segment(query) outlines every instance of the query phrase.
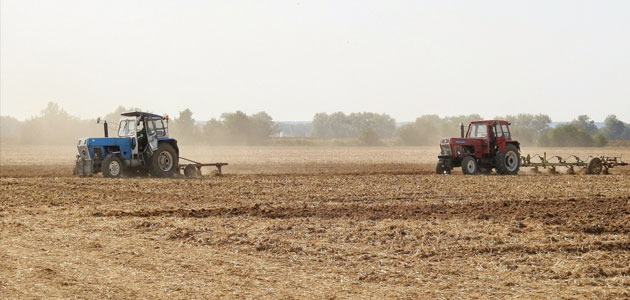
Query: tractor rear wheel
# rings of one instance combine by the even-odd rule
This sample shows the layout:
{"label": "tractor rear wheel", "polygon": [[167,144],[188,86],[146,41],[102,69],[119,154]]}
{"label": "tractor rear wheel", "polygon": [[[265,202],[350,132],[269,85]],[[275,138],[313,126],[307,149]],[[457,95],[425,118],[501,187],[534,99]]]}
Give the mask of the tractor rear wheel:
{"label": "tractor rear wheel", "polygon": [[520,167],[520,153],[518,149],[515,145],[511,144],[506,144],[506,150],[497,154],[496,159],[496,166],[497,173],[505,175],[517,175]]}
{"label": "tractor rear wheel", "polygon": [[123,172],[123,165],[121,160],[118,156],[111,154],[106,156],[101,165],[101,171],[104,177],[109,178],[120,178]]}
{"label": "tractor rear wheel", "polygon": [[587,167],[587,174],[597,175],[601,174],[603,167],[603,165],[601,159],[597,157],[594,157],[589,160]]}
{"label": "tractor rear wheel", "polygon": [[463,174],[468,175],[473,175],[478,173],[479,169],[478,164],[476,160],[473,156],[466,156],[462,161],[461,166]]}
{"label": "tractor rear wheel", "polygon": [[150,172],[152,176],[157,177],[171,177],[175,172],[178,168],[178,156],[175,150],[170,144],[166,143],[160,143],[157,150],[153,152],[152,156],[150,160]]}

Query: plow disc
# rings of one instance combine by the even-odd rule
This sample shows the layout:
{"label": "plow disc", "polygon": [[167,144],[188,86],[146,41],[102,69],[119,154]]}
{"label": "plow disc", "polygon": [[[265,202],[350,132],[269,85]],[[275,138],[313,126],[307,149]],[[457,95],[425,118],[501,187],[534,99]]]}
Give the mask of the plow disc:
{"label": "plow disc", "polygon": [[203,163],[191,160],[183,157],[179,157],[180,160],[184,160],[190,163],[185,164],[179,164],[179,169],[184,171],[184,176],[189,178],[200,177],[202,173],[201,172],[201,167],[216,167],[219,175],[223,174],[222,173],[222,167],[228,165],[228,163]]}
{"label": "plow disc", "polygon": [[575,174],[575,168],[581,168],[585,169],[587,174],[599,175],[600,174],[609,174],[608,170],[616,166],[626,166],[629,164],[621,160],[621,157],[613,156],[590,156],[585,160],[573,155],[563,158],[559,156],[552,156],[547,158],[546,151],[542,156],[537,154],[532,156],[531,155],[521,156],[521,167],[529,167],[533,168],[534,172],[538,172],[540,168],[549,169],[551,173],[557,173],[556,167],[566,167],[568,174]]}

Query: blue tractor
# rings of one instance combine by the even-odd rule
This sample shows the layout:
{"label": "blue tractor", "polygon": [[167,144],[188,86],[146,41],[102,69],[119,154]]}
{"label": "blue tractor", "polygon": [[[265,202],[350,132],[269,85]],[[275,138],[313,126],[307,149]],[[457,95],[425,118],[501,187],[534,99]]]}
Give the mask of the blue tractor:
{"label": "blue tractor", "polygon": [[149,174],[154,177],[170,177],[179,171],[179,150],[177,141],[168,135],[168,116],[164,117],[154,114],[138,111],[123,113],[118,128],[117,137],[108,137],[107,121],[104,122],[105,138],[79,138],[77,147],[78,152],[74,174],[81,176],[87,176],[102,172],[103,176],[109,178],[117,178],[126,175],[142,175]]}

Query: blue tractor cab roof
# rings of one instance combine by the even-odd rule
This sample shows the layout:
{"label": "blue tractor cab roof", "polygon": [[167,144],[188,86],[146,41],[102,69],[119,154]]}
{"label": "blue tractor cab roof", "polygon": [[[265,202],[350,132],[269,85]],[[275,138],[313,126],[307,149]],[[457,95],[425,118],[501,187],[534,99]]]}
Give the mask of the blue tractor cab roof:
{"label": "blue tractor cab roof", "polygon": [[164,119],[164,117],[159,115],[145,112],[141,112],[135,111],[133,112],[126,112],[121,114],[122,116],[133,117],[142,117],[140,118],[148,117]]}

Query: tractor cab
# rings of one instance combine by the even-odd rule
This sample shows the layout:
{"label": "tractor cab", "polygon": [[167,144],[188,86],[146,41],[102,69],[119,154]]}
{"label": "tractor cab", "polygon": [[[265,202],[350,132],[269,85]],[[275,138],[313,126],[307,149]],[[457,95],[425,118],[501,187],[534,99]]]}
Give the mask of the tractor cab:
{"label": "tractor cab", "polygon": [[460,124],[461,137],[457,138],[446,138],[441,140],[440,147],[441,150],[436,168],[436,173],[449,173],[455,167],[462,167],[464,174],[490,173],[494,167],[498,173],[505,174],[517,174],[520,161],[520,146],[519,142],[512,139],[511,133],[509,127],[510,123],[503,120],[485,120],[481,121],[474,121],[469,124],[467,131],[464,131],[464,125]]}
{"label": "tractor cab", "polygon": [[474,121],[470,123],[466,134],[466,138],[471,139],[480,139],[482,144],[482,153],[485,154],[495,151],[505,151],[506,140],[511,140],[511,135],[509,129],[510,122],[499,120],[490,120],[486,121]]}
{"label": "tractor cab", "polygon": [[128,137],[132,139],[132,144],[135,154],[145,152],[147,146],[152,151],[156,150],[158,146],[158,140],[168,138],[168,116],[163,117],[158,115],[140,112],[122,113],[123,118],[120,119],[118,129],[118,137]]}

